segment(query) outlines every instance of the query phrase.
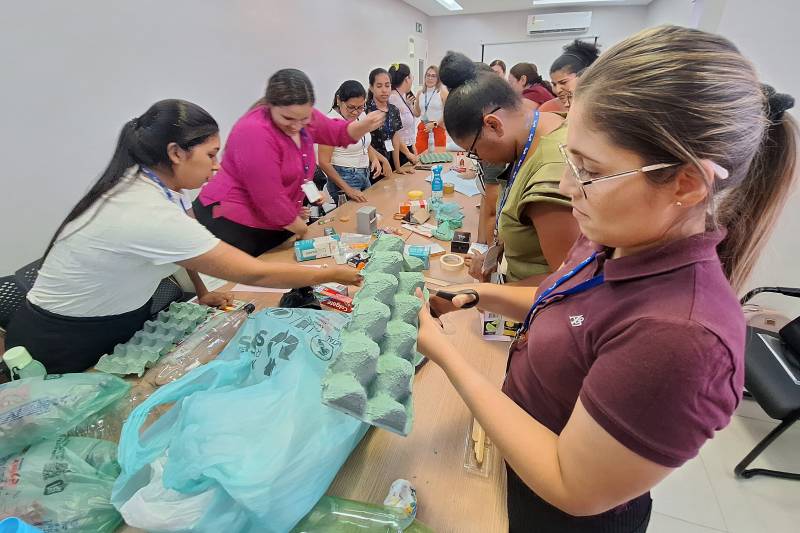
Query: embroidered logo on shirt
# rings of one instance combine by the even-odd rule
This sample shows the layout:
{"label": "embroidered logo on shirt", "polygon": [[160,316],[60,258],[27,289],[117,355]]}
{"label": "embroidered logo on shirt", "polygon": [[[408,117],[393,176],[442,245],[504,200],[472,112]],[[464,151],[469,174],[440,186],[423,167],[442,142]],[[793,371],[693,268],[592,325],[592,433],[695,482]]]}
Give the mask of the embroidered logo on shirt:
{"label": "embroidered logo on shirt", "polygon": [[584,316],[582,315],[575,315],[569,317],[571,326],[576,327],[582,326],[582,325],[584,321]]}

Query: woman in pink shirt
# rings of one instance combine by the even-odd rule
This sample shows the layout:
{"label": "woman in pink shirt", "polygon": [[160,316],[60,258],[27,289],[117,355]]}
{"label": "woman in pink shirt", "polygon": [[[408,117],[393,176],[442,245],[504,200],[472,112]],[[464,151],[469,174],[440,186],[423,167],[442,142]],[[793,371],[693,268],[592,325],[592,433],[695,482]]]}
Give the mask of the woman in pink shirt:
{"label": "woman in pink shirt", "polygon": [[330,118],[313,108],[315,97],[311,82],[303,72],[295,69],[283,69],[270,76],[265,97],[258,101],[234,126],[227,140],[220,170],[204,188],[192,207],[196,218],[217,237],[253,256],[257,256],[279,245],[293,235],[301,237],[307,232],[307,211],[303,207],[304,194],[301,188],[305,182],[312,182],[316,162],[313,144],[318,143],[333,146],[347,146],[360,139],[368,132],[383,125],[385,113],[379,111],[371,113],[363,120],[350,122]]}
{"label": "woman in pink shirt", "polygon": [[420,314],[418,350],[439,364],[507,463],[509,530],[545,533],[644,533],[651,513],[650,490],[696,454],[706,441],[727,425],[742,396],[744,381],[745,320],[736,293],[743,290],[760,252],[793,187],[798,153],[798,126],[787,112],[795,100],[760,84],[753,65],[724,37],[676,26],[662,26],[641,32],[612,47],[581,75],[570,111],[566,145],[560,147],[566,168],[559,189],[568,196],[582,234],[560,269],[535,288],[486,284],[470,286],[475,292],[454,297],[453,304],[434,296],[430,303],[442,313],[471,301],[484,309],[525,323],[511,348],[503,390],[472,367],[425,309]]}
{"label": "woman in pink shirt", "polygon": [[531,63],[518,63],[509,70],[508,81],[517,93],[536,104],[533,108],[537,108],[542,104],[550,100],[555,97],[549,85],[538,73],[536,66]]}

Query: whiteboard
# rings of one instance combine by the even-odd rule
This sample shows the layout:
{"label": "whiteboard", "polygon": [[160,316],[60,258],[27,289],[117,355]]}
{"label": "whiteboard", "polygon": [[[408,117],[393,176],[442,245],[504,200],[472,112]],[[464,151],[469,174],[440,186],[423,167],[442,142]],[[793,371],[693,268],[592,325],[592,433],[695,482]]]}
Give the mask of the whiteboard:
{"label": "whiteboard", "polygon": [[[532,38],[528,41],[504,43],[487,43],[483,45],[483,60],[487,65],[497,58],[505,62],[509,70],[516,64],[522,62],[529,62],[536,65],[538,72],[545,80],[549,79],[549,70],[551,65],[563,52],[563,47],[574,41],[577,37],[540,38]],[[591,43],[595,43],[597,36],[585,36],[578,39]]]}

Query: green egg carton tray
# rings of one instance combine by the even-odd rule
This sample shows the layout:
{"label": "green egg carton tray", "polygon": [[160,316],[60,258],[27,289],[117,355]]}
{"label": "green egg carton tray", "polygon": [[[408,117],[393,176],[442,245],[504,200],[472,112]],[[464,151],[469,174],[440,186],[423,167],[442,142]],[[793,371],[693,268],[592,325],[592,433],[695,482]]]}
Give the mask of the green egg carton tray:
{"label": "green egg carton tray", "polygon": [[453,161],[453,155],[448,152],[427,152],[420,155],[420,163],[425,164],[448,163]]}
{"label": "green egg carton tray", "polygon": [[213,309],[203,305],[181,302],[172,302],[168,309],[162,310],[155,319],[145,322],[143,329],[135,333],[131,339],[125,343],[116,345],[112,353],[103,355],[95,366],[96,370],[121,376],[135,374],[141,377],[147,368],[151,367],[158,359],[169,352],[181,341],[193,332],[207,317]]}
{"label": "green egg carton tray", "polygon": [[404,240],[392,235],[382,235],[369,249],[370,259],[363,271],[364,284],[355,296],[352,317],[341,336],[341,346],[322,381],[322,402],[372,425],[403,435],[410,433],[413,419],[412,389],[415,367],[418,318],[421,302],[415,295],[416,287],[424,288],[423,261],[415,257],[403,256]]}

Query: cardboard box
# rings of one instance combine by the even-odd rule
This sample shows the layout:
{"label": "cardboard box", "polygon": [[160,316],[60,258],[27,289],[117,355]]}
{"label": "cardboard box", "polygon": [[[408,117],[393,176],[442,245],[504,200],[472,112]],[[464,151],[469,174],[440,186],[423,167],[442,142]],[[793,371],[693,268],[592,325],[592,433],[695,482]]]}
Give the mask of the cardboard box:
{"label": "cardboard box", "polygon": [[350,297],[339,293],[329,288],[325,287],[318,291],[315,288],[314,293],[321,305],[335,310],[347,313],[351,313],[353,309],[353,299]]}
{"label": "cardboard box", "polygon": [[465,254],[469,252],[470,246],[471,232],[455,231],[451,244],[451,253],[460,253]]}
{"label": "cardboard box", "polygon": [[294,245],[295,256],[297,261],[301,262],[315,259],[331,257],[334,252],[334,248],[338,245],[339,235],[333,235],[331,236],[326,236],[296,241]]}

